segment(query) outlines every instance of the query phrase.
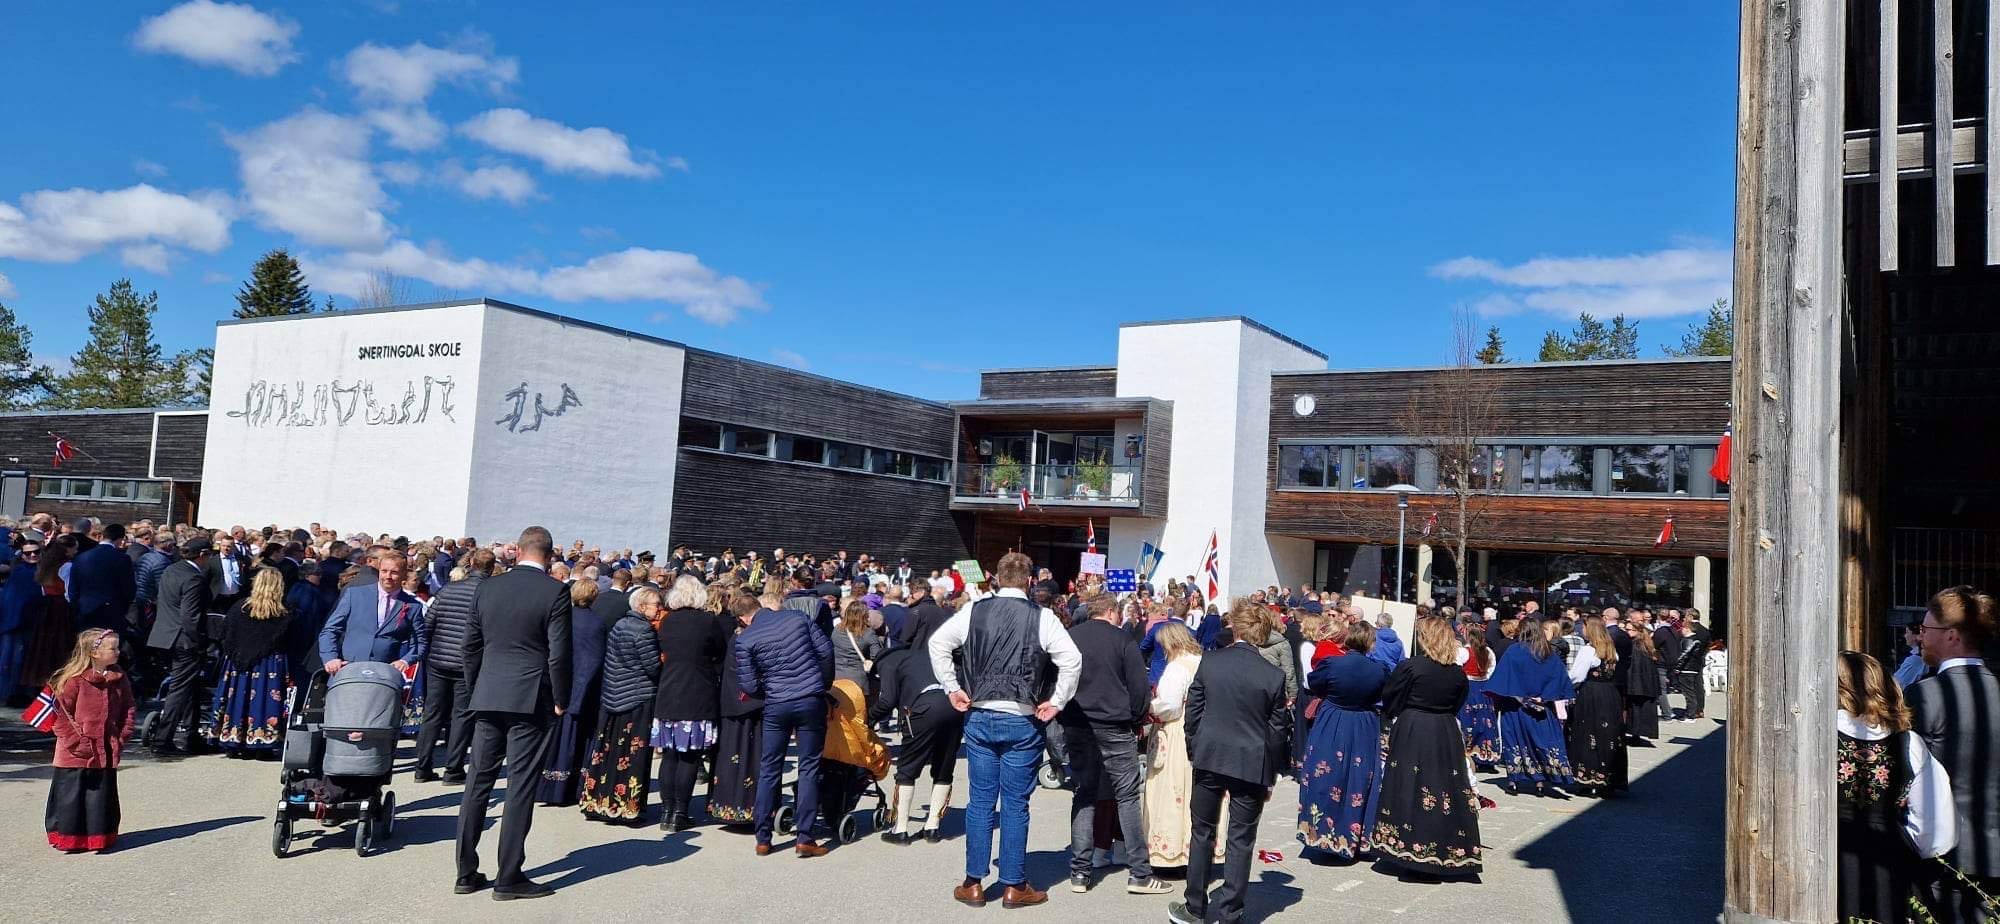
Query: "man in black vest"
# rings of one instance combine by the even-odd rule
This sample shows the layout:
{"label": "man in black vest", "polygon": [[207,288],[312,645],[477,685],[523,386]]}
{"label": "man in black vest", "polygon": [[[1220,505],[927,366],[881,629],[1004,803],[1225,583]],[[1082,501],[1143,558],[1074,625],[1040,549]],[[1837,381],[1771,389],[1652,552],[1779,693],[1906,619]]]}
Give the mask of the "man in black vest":
{"label": "man in black vest", "polygon": [[[966,877],[953,893],[957,901],[977,908],[987,901],[982,881],[992,864],[995,800],[1001,801],[999,876],[1005,908],[1042,904],[1047,896],[1027,881],[1025,868],[1030,799],[1044,748],[1044,726],[1062,710],[1076,690],[1082,657],[1059,618],[1049,609],[1035,606],[1028,598],[1032,562],[1019,552],[1003,555],[992,575],[999,592],[957,612],[926,645],[934,673],[955,708],[968,713],[963,742],[970,776],[970,794],[966,810],[967,850]],[[1052,661],[1057,673],[1052,692],[1044,696],[1046,665]],[[963,678],[953,655],[963,656]]]}
{"label": "man in black vest", "polygon": [[[463,644],[464,678],[472,685],[468,709],[475,715],[470,778],[462,799],[457,836],[458,874],[453,892],[466,895],[492,885],[496,901],[552,895],[551,888],[528,880],[522,872],[525,840],[532,821],[536,785],[546,760],[552,720],[564,711],[553,691],[569,691],[571,682],[570,596],[565,585],[546,574],[554,544],[548,529],[533,525],[519,539],[517,568],[484,580],[475,593]],[[498,876],[492,881],[479,872],[478,844],[484,824],[488,801],[504,755],[509,781],[500,836]]]}
{"label": "man in black vest", "polygon": [[1947,772],[1956,813],[1957,843],[1943,861],[1966,878],[1963,882],[1948,869],[1933,865],[1934,880],[1929,885],[1930,910],[1940,922],[1992,921],[1979,894],[2000,892],[2000,792],[1995,767],[2000,765],[2000,680],[1982,657],[2000,629],[2000,607],[1992,597],[1964,584],[1940,591],[1931,599],[1921,622],[1922,656],[1934,673],[1909,687],[1906,694],[1912,715],[1912,728]]}

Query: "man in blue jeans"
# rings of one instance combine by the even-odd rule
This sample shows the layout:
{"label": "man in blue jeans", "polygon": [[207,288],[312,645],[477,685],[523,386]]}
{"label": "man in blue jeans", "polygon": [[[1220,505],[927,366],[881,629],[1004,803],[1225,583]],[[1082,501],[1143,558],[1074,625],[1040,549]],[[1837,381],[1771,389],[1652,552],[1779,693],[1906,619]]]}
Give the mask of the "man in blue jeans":
{"label": "man in blue jeans", "polygon": [[749,626],[737,637],[737,676],[744,695],[764,698],[761,733],[762,751],[756,807],[756,856],[770,854],[774,815],[780,802],[785,755],[794,735],[798,746],[798,780],[795,813],[798,829],[795,854],[805,858],[824,856],[828,849],[815,843],[812,832],[819,813],[820,762],[825,743],[829,688],[833,677],[830,641],[803,611],[788,609],[756,611]]}
{"label": "man in blue jeans", "polygon": [[[1013,908],[1041,904],[1048,897],[1025,878],[1030,799],[1043,752],[1045,724],[1057,715],[1076,691],[1082,658],[1066,628],[1053,612],[1028,600],[1033,563],[1019,552],[1003,555],[993,573],[999,592],[952,615],[926,645],[934,673],[956,709],[969,712],[964,733],[964,748],[971,780],[965,822],[968,837],[966,876],[952,895],[963,904],[979,908],[987,901],[982,879],[991,868],[995,802],[1000,804],[1000,874],[1003,907]],[[1052,692],[1045,689],[1046,666],[1052,661],[1057,671]],[[955,653],[963,662],[963,676],[954,660]]]}

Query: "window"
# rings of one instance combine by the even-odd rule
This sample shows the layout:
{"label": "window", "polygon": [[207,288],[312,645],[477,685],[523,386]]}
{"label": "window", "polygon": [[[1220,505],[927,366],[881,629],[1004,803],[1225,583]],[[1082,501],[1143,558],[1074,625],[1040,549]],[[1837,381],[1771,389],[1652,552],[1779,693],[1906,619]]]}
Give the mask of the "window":
{"label": "window", "polygon": [[870,449],[868,470],[880,474],[888,474],[908,477],[914,475],[915,457],[908,453],[882,449]]}
{"label": "window", "polygon": [[865,468],[866,460],[865,448],[851,444],[838,442],[829,444],[828,464],[838,468],[860,470]]}
{"label": "window", "polygon": [[84,498],[95,499],[101,495],[101,482],[93,479],[69,479],[69,488],[67,496],[71,498]]}
{"label": "window", "polygon": [[1686,446],[1662,445],[1622,445],[1611,447],[1611,490],[1615,493],[1643,493],[1666,494],[1687,490],[1689,486],[1689,452]]}
{"label": "window", "polygon": [[1327,458],[1329,454],[1325,446],[1284,445],[1279,448],[1279,487],[1327,487]]}
{"label": "window", "polygon": [[165,484],[160,482],[133,480],[112,480],[81,478],[41,478],[37,490],[37,498],[60,499],[83,499],[122,503],[141,503],[156,504],[162,502],[165,496]]}
{"label": "window", "polygon": [[798,436],[791,436],[786,439],[787,445],[781,453],[781,457],[796,462],[815,464],[825,464],[826,442],[820,439]]}
{"label": "window", "polygon": [[683,418],[680,425],[679,446],[686,447],[713,449],[721,449],[722,426],[710,422],[687,418]]}
{"label": "window", "polygon": [[939,482],[949,482],[949,464],[945,460],[928,457],[919,457],[917,461],[917,476],[920,480]]}
{"label": "window", "polygon": [[66,490],[66,480],[59,478],[41,478],[39,482],[37,497],[44,498],[60,498],[65,496]]}
{"label": "window", "polygon": [[1397,484],[1406,484],[1414,482],[1416,453],[1414,447],[1401,445],[1377,445],[1357,448],[1356,471],[1356,487],[1387,488]]}
{"label": "window", "polygon": [[733,451],[739,454],[768,457],[771,453],[772,435],[769,431],[740,429],[733,429],[729,432],[734,438]]}
{"label": "window", "polygon": [[135,483],[127,481],[104,481],[102,485],[102,499],[111,500],[131,500]]}
{"label": "window", "polygon": [[141,503],[160,503],[165,497],[165,485],[159,482],[146,481],[137,483],[137,488],[135,500]]}
{"label": "window", "polygon": [[1531,492],[1590,493],[1593,489],[1593,451],[1589,446],[1533,446],[1525,449],[1522,476],[1522,490]]}

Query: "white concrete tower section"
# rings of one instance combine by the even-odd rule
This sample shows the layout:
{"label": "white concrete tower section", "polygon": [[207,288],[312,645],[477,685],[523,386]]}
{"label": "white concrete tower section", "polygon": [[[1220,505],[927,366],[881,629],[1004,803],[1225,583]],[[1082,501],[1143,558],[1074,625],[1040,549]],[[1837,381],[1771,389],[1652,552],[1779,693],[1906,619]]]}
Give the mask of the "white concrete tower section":
{"label": "white concrete tower section", "polygon": [[1129,567],[1138,557],[1141,542],[1151,542],[1165,553],[1154,584],[1164,586],[1166,578],[1197,574],[1212,530],[1218,536],[1221,581],[1226,599],[1273,583],[1294,584],[1311,579],[1312,542],[1266,535],[1265,524],[1269,454],[1271,376],[1273,372],[1326,369],[1326,356],[1245,317],[1123,324],[1119,333],[1117,389],[1118,397],[1154,397],[1174,402],[1167,518],[1122,518],[1111,521],[1112,567]]}

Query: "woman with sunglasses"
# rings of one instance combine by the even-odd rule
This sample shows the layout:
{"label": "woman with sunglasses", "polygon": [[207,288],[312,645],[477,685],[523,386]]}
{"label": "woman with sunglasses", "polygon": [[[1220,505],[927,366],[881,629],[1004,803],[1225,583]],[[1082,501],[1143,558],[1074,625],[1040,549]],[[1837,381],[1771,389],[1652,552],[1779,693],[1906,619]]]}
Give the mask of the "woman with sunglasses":
{"label": "woman with sunglasses", "polygon": [[40,600],[40,589],[35,579],[35,571],[39,561],[40,542],[21,539],[17,533],[18,546],[4,582],[0,582],[0,700],[13,707],[25,705],[25,699],[34,693],[24,686],[29,677],[23,670],[28,641],[39,614],[35,606]]}

